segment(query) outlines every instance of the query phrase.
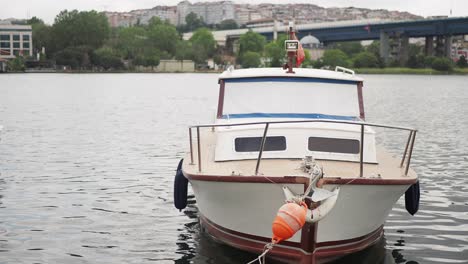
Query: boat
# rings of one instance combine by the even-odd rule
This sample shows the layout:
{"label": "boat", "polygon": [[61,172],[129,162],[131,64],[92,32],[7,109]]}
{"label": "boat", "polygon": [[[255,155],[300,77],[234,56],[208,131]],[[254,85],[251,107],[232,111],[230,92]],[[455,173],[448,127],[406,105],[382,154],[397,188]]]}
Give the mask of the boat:
{"label": "boat", "polygon": [[[192,187],[199,211],[200,228],[217,241],[239,249],[263,255],[287,263],[324,263],[370,247],[382,239],[384,222],[398,199],[405,193],[406,207],[411,214],[417,213],[419,201],[419,187],[417,174],[410,166],[417,130],[413,128],[366,122],[363,97],[364,80],[349,69],[338,67],[334,70],[295,68],[301,46],[296,39],[293,27],[289,28],[290,39],[285,42],[289,62],[282,68],[228,69],[219,76],[219,97],[215,123],[194,125],[188,128],[189,148],[186,157],[179,162],[174,183],[174,204],[181,211],[187,204],[187,188],[189,182]],[[296,204],[304,209],[303,220],[288,238],[275,238],[275,222],[289,213],[279,209],[286,205]],[[402,156],[395,157],[376,144],[376,127],[399,131],[407,140],[402,145]]]}

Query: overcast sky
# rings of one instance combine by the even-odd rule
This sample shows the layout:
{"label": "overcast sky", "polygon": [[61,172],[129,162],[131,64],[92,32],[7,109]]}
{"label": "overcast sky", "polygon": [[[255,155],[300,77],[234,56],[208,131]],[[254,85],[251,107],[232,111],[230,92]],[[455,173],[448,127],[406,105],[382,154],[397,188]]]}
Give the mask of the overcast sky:
{"label": "overcast sky", "polygon": [[[11,18],[28,18],[36,16],[46,21],[46,23],[53,23],[54,17],[62,10],[66,9],[91,10],[128,11],[136,9],[150,8],[159,5],[176,5],[180,0],[0,0],[0,19]],[[452,9],[452,16],[468,16],[468,0],[301,0],[233,0],[237,3],[308,3],[315,4],[326,7],[346,7],[350,6],[377,9],[384,9],[404,11],[423,16],[444,15],[450,15],[450,9]],[[192,0],[191,2],[200,2],[215,1],[217,0]]]}

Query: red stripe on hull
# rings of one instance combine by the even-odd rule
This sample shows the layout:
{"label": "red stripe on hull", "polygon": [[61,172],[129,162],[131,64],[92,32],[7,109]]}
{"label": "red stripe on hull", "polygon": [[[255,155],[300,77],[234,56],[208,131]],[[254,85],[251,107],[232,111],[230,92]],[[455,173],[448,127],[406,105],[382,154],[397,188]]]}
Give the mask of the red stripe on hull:
{"label": "red stripe on hull", "polygon": [[[313,243],[314,253],[301,249],[301,243],[285,241],[276,246],[268,253],[268,257],[288,263],[313,264],[324,263],[364,249],[376,243],[383,235],[383,225],[376,230],[367,235],[357,238],[338,241],[333,241],[318,243]],[[265,245],[271,241],[271,238],[260,237],[239,232],[227,229],[212,222],[204,216],[200,215],[200,221],[202,225],[210,235],[221,242],[240,249],[258,254],[262,252]]]}
{"label": "red stripe on hull", "polygon": [[[183,172],[185,177],[189,180],[205,181],[224,182],[258,183],[272,183],[309,184],[309,178],[297,176],[271,177],[273,176],[230,176],[208,175],[190,174],[186,172]],[[328,184],[370,185],[411,185],[417,182],[417,178],[403,179],[389,179],[367,178],[355,178],[351,179],[337,178],[322,178],[319,183],[323,185]]]}

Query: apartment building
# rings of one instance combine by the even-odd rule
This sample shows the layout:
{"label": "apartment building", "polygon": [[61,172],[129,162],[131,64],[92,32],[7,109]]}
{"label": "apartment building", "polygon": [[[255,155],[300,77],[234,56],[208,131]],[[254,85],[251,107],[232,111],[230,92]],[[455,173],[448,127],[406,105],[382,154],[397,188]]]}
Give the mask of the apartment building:
{"label": "apartment building", "polygon": [[32,30],[31,26],[27,25],[16,25],[0,24],[0,58],[10,59],[20,55],[27,57],[33,55],[32,36]]}

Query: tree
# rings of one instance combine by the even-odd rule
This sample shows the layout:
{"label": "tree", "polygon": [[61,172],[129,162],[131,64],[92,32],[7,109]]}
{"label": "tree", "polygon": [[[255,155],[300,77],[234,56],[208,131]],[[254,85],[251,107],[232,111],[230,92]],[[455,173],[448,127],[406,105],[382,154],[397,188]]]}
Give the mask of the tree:
{"label": "tree", "polygon": [[71,67],[72,69],[76,69],[80,68],[83,64],[86,64],[85,59],[86,61],[85,56],[86,56],[90,57],[88,55],[84,55],[83,51],[77,48],[73,47],[68,47],[56,53],[55,54],[56,65],[62,65]]}
{"label": "tree", "polygon": [[363,51],[364,49],[360,42],[356,41],[352,41],[348,42],[334,43],[334,49],[338,49],[342,51],[347,55],[350,57]]}
{"label": "tree", "polygon": [[199,28],[206,27],[206,25],[203,20],[203,18],[192,12],[190,12],[185,18],[185,23],[186,21],[185,27],[185,31],[189,31],[190,32],[195,30]]}
{"label": "tree", "polygon": [[331,67],[334,67],[339,66],[348,67],[350,63],[349,62],[349,58],[343,51],[336,49],[325,50],[323,57],[322,58],[323,65]]}
{"label": "tree", "polygon": [[465,56],[462,55],[457,62],[457,66],[461,68],[464,68],[468,66],[467,60],[466,60]]}
{"label": "tree", "polygon": [[79,12],[76,10],[71,11],[63,10],[56,18],[52,28],[53,34],[53,41],[56,46],[56,50],[62,50],[68,47],[73,47],[85,45],[95,49],[101,47],[104,42],[108,37],[110,32],[110,28],[106,17],[104,14],[93,11],[85,11]]}
{"label": "tree", "polygon": [[142,27],[123,27],[118,29],[116,41],[114,45],[115,48],[120,51],[124,58],[129,59],[134,59],[138,54],[142,54],[146,47],[150,46],[148,38],[146,29]]}
{"label": "tree", "polygon": [[362,51],[354,57],[353,61],[354,67],[361,68],[366,67],[371,68],[380,66],[379,65],[379,63],[377,57],[372,53],[366,51]]}
{"label": "tree", "polygon": [[282,66],[284,58],[282,55],[284,49],[282,47],[278,46],[276,42],[271,42],[266,45],[265,46],[265,55],[269,62],[269,66],[272,67],[278,67]]}
{"label": "tree", "polygon": [[29,20],[28,19],[28,24],[30,24],[32,28],[33,50],[38,51],[36,52],[41,52],[43,47],[46,49],[46,53],[48,52],[48,48],[50,47],[52,36],[52,28],[49,26],[44,24],[44,22],[36,17],[34,17]]}
{"label": "tree", "polygon": [[210,30],[206,28],[201,28],[196,30],[190,39],[193,51],[193,57],[196,63],[203,63],[209,58],[213,56],[215,51],[216,46],[216,42]]}
{"label": "tree", "polygon": [[250,30],[244,34],[240,36],[239,43],[240,47],[239,48],[239,54],[242,55],[246,52],[249,51],[253,52],[262,53],[265,45],[266,41],[265,37],[261,35]]}
{"label": "tree", "polygon": [[432,64],[432,68],[439,71],[451,71],[453,68],[453,63],[450,59],[446,58],[437,58],[433,60]]}
{"label": "tree", "polygon": [[181,39],[175,27],[167,22],[162,22],[160,23],[151,23],[148,28],[148,35],[149,45],[158,49],[163,52],[167,52],[171,56],[175,55],[176,47],[176,43]]}
{"label": "tree", "polygon": [[310,52],[308,49],[304,49],[304,52],[305,56],[304,60],[301,65],[302,68],[307,68],[311,67],[313,62],[312,63]]}
{"label": "tree", "polygon": [[373,53],[377,58],[380,57],[380,41],[373,41],[371,44],[366,47],[366,51]]}
{"label": "tree", "polygon": [[243,68],[254,68],[258,67],[261,63],[261,57],[259,53],[250,51],[246,51],[242,56],[242,64],[241,64]]}
{"label": "tree", "polygon": [[278,67],[282,66],[285,60],[286,54],[286,52],[284,48],[284,41],[288,38],[284,35],[280,35],[276,41],[274,41],[270,42],[264,46],[265,56],[269,62],[269,66],[272,67]]}
{"label": "tree", "polygon": [[118,55],[115,51],[110,48],[101,48],[94,51],[93,54],[92,60],[94,65],[103,67],[105,69],[120,69],[124,66]]}
{"label": "tree", "polygon": [[177,60],[181,60],[190,59],[193,57],[193,51],[191,42],[181,40],[183,41],[179,41],[176,46],[176,52],[175,57]]}
{"label": "tree", "polygon": [[229,19],[221,21],[221,23],[217,25],[217,29],[220,30],[238,29],[239,27],[236,21],[232,19]]}

